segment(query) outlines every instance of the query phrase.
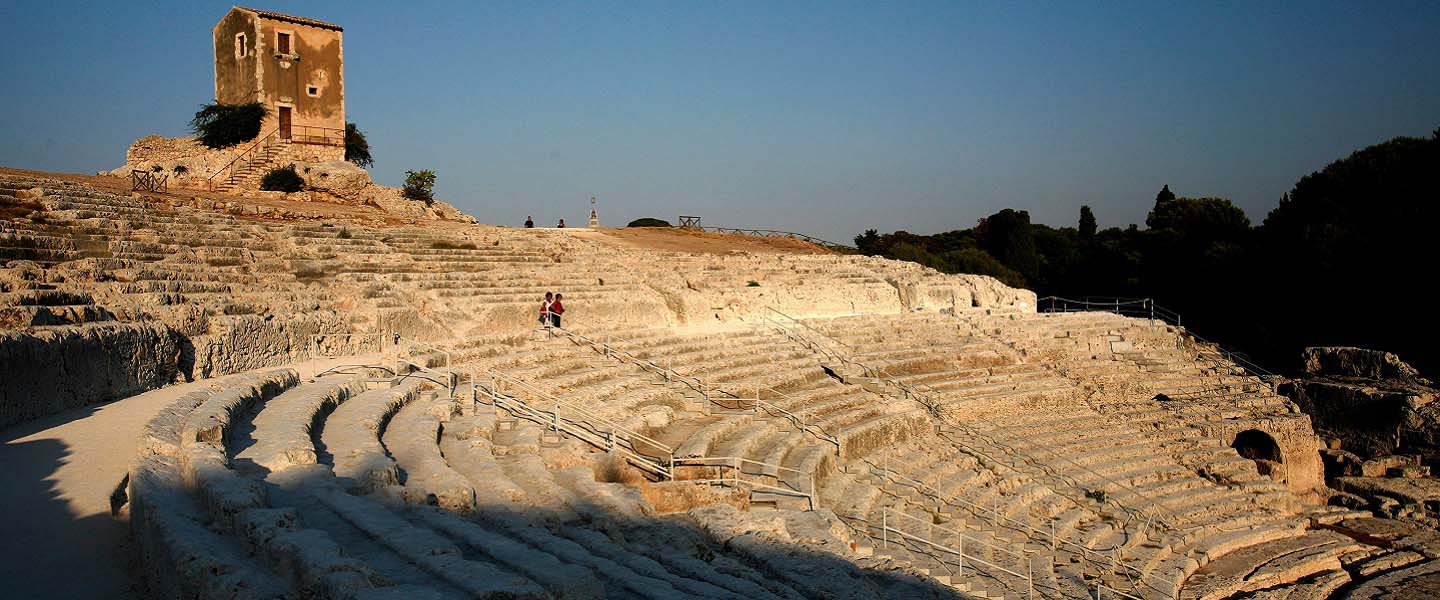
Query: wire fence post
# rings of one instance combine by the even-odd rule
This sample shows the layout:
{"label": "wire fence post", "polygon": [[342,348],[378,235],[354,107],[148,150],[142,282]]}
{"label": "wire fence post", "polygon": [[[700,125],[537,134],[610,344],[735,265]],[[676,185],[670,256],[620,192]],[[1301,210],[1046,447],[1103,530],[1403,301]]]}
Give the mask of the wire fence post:
{"label": "wire fence post", "polygon": [[1033,573],[1033,557],[1027,557],[1027,573],[1026,577],[1027,581],[1027,597],[1033,600],[1034,596]]}
{"label": "wire fence post", "polygon": [[882,548],[888,549],[888,507],[882,508]]}
{"label": "wire fence post", "polygon": [[964,572],[964,561],[965,557],[964,550],[964,534],[958,534],[958,549],[959,553],[957,573],[963,578]]}

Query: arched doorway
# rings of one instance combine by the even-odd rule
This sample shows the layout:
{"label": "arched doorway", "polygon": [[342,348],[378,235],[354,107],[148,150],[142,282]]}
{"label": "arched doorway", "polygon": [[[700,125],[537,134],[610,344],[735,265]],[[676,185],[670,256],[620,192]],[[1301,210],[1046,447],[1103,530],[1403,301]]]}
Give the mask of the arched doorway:
{"label": "arched doorway", "polygon": [[1285,472],[1281,450],[1278,443],[1268,433],[1255,429],[1238,432],[1231,446],[1241,457],[1254,461],[1260,474],[1281,482],[1285,481]]}

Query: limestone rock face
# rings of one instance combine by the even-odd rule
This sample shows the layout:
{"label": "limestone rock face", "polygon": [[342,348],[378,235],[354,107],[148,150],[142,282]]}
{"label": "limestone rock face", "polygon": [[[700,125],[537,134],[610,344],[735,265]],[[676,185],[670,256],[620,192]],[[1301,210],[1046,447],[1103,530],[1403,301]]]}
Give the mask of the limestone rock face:
{"label": "limestone rock face", "polygon": [[[1280,384],[1278,391],[1291,397],[1307,413],[1313,416],[1318,430],[1327,436],[1339,440],[1343,448],[1364,457],[1377,457],[1401,451],[1408,440],[1419,443],[1424,436],[1398,436],[1396,430],[1433,431],[1440,423],[1433,402],[1438,394],[1417,371],[1392,353],[1351,347],[1312,347],[1304,350],[1303,359],[1308,377]],[[1431,452],[1421,447],[1415,447],[1423,453]]]}
{"label": "limestone rock face", "polygon": [[[190,137],[171,138],[158,135],[149,135],[136,140],[127,151],[125,164],[103,174],[128,178],[133,170],[150,171],[156,166],[170,178],[171,187],[199,187],[208,182],[208,178],[231,162],[251,144],[245,143],[226,148],[212,149],[199,143],[198,138]],[[183,173],[175,173],[176,166],[184,166]]]}
{"label": "limestone rock face", "polygon": [[325,192],[348,199],[355,200],[372,182],[368,171],[348,161],[338,160],[316,163],[297,162],[296,167],[306,182],[307,187],[317,191]]}
{"label": "limestone rock face", "polygon": [[377,184],[372,184],[359,191],[356,197],[358,203],[374,206],[398,217],[419,220],[444,220],[474,223],[475,219],[450,205],[437,200],[430,203],[408,199],[403,195],[401,189]]}
{"label": "limestone rock face", "polygon": [[0,389],[0,426],[142,392],[171,382],[177,374],[181,357],[180,338],[166,326],[157,324],[105,322],[47,328],[33,333],[0,329],[0,369],[8,380]]}
{"label": "limestone rock face", "polygon": [[1421,385],[1430,385],[1429,381],[1421,377],[1418,371],[1403,361],[1393,353],[1352,347],[1311,347],[1304,350],[1303,358],[1305,371],[1310,375],[1330,377],[1352,377],[1382,380],[1392,380]]}

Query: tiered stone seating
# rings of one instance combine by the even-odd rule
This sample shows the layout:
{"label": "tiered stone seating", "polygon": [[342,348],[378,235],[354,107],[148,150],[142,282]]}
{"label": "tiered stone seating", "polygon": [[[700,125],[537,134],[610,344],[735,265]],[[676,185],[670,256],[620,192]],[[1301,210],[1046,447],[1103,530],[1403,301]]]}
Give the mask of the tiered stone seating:
{"label": "tiered stone seating", "polygon": [[[37,367],[12,381],[75,383],[47,396],[66,406],[87,404],[182,379],[246,372],[184,397],[151,422],[130,478],[130,514],[149,583],[160,596],[252,598],[669,597],[762,598],[976,597],[1093,597],[1097,583],[1144,597],[1226,597],[1238,593],[1329,593],[1348,581],[1420,566],[1304,526],[1319,514],[1226,445],[1239,427],[1309,426],[1288,403],[1213,351],[1163,323],[1104,314],[1035,315],[1032,296],[979,277],[951,276],[879,258],[826,255],[716,255],[640,251],[561,232],[447,224],[379,228],[357,223],[290,223],[166,205],[61,181],[2,175],[0,203],[16,206],[0,224],[0,352]],[[378,366],[301,382],[294,371],[270,369],[325,351],[370,351],[377,336],[392,346],[414,346],[397,368]],[[743,459],[745,482],[803,491],[819,505],[778,494],[716,486],[722,468],[685,463]],[[566,332],[537,329],[535,313],[546,290],[566,294]],[[5,405],[0,422],[33,417],[56,408]],[[674,482],[624,463],[663,465],[677,458]],[[493,406],[488,393],[528,402],[531,413]],[[116,357],[122,364],[48,359],[60,355]],[[457,396],[431,385],[458,374]],[[962,575],[951,549],[963,544],[968,561]],[[563,431],[542,417],[559,405]]]}
{"label": "tiered stone seating", "polygon": [[[647,525],[652,508],[639,490],[625,484],[596,482],[590,465],[559,469],[536,452],[534,424],[497,432],[494,415],[460,410],[469,404],[418,392],[416,379],[395,388],[363,389],[361,376],[333,376],[297,385],[294,373],[281,371],[229,382],[179,403],[149,427],[147,460],[136,467],[131,490],[155,564],[183,560],[187,529],[177,534],[163,526],[215,531],[199,538],[222,550],[195,568],[217,568],[244,578],[200,576],[193,582],[155,575],[175,589],[224,586],[231,597],[276,597],[294,594],[322,597],[537,597],[548,594],[567,597],[730,598],[809,597],[833,590],[836,580],[810,582],[798,572],[783,571],[768,554],[764,571],[750,565],[762,555],[753,550],[722,560],[721,545],[682,525]],[[837,571],[853,597],[928,589],[921,581],[868,576],[852,565]],[[626,530],[630,544],[584,528],[586,522]],[[532,524],[538,513],[551,515],[545,521],[568,524],[556,534]],[[178,517],[170,511],[189,505]]]}

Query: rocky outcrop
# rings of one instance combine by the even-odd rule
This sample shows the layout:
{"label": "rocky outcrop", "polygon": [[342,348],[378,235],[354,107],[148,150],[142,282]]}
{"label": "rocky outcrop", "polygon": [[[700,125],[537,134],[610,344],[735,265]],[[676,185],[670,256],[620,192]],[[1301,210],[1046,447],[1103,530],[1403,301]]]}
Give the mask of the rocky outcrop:
{"label": "rocky outcrop", "polygon": [[1422,377],[1417,370],[1401,360],[1397,355],[1388,352],[1350,347],[1310,347],[1303,350],[1303,364],[1306,373],[1312,376],[1322,377],[1354,378],[1393,382],[1411,385],[1430,386],[1430,382]]}
{"label": "rocky outcrop", "polygon": [[178,375],[181,356],[181,338],[167,326],[157,324],[104,322],[52,327],[32,332],[0,330],[0,372],[4,372],[5,382],[0,387],[0,426],[127,396],[169,383]]}
{"label": "rocky outcrop", "polygon": [[359,203],[361,193],[373,183],[367,170],[347,161],[339,160],[315,163],[296,163],[297,170],[305,180],[307,189],[323,192]]}
{"label": "rocky outcrop", "polygon": [[1295,401],[1314,421],[1318,434],[1332,439],[1332,450],[1343,448],[1364,458],[1370,458],[1403,452],[1407,439],[1414,441],[1415,434],[1428,435],[1427,431],[1440,431],[1440,424],[1432,405],[1438,394],[1419,373],[1392,353],[1348,347],[1319,347],[1305,349],[1304,360],[1307,377],[1281,383],[1276,390]]}

